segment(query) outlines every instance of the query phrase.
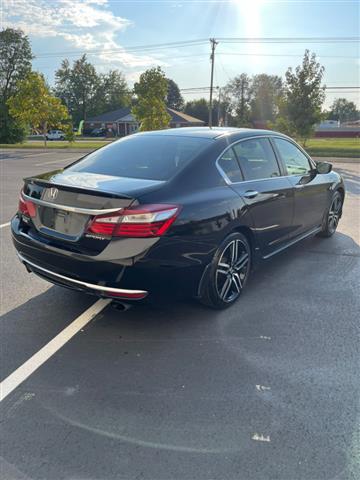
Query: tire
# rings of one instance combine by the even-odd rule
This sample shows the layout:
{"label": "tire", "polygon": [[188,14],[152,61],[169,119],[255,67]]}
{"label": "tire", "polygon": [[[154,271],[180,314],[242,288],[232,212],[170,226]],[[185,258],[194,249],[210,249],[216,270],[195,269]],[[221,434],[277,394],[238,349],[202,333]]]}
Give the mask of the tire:
{"label": "tire", "polygon": [[327,211],[324,219],[321,232],[319,232],[319,236],[324,237],[331,237],[335,232],[337,228],[339,220],[342,214],[343,198],[340,192],[336,191],[333,196],[331,200],[330,206]]}
{"label": "tire", "polygon": [[220,245],[215,254],[203,285],[199,301],[205,305],[215,309],[223,309],[227,308],[236,302],[240,296],[247,282],[251,266],[251,250],[250,245],[246,237],[240,233],[234,233],[226,237]]}

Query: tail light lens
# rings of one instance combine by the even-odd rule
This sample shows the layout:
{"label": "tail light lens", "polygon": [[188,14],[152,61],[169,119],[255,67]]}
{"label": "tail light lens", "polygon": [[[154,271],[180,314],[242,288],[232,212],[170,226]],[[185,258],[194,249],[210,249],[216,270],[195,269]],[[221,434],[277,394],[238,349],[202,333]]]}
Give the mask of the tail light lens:
{"label": "tail light lens", "polygon": [[175,220],[180,210],[178,205],[153,204],[134,207],[122,210],[117,214],[95,216],[88,228],[87,232],[116,237],[120,237],[145,238],[162,236],[169,228]]}
{"label": "tail light lens", "polygon": [[19,202],[18,211],[23,215],[33,218],[36,216],[36,208],[34,204],[30,201],[25,200],[23,196],[23,192],[21,191],[19,199]]}

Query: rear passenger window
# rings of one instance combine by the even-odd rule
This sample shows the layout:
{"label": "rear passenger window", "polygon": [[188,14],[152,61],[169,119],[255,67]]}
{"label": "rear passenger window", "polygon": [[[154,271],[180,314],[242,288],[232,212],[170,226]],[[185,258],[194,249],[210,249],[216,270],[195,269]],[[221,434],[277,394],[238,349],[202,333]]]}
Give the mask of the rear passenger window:
{"label": "rear passenger window", "polygon": [[243,141],[235,145],[234,149],[239,160],[242,171],[246,180],[253,180],[277,177],[281,175],[277,161],[273,150],[268,139],[264,138],[260,138],[258,139],[254,139]]}
{"label": "rear passenger window", "polygon": [[311,171],[311,167],[308,158],[293,144],[286,140],[278,138],[274,138],[275,145],[279,151],[280,155],[284,162],[286,166],[289,175],[303,175]]}
{"label": "rear passenger window", "polygon": [[233,182],[237,182],[243,180],[242,176],[236,156],[232,148],[230,148],[225,152],[219,160],[218,163],[220,167],[232,183]]}

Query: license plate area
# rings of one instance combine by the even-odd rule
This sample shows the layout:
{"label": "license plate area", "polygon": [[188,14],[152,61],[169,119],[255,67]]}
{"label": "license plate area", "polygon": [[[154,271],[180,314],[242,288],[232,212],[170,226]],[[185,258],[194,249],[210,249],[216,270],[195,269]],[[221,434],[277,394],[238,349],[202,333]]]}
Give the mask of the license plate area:
{"label": "license plate area", "polygon": [[81,214],[53,208],[49,207],[40,207],[39,217],[41,225],[40,230],[45,233],[54,235],[58,234],[67,236],[73,240],[79,238],[83,233],[89,218],[88,215]]}

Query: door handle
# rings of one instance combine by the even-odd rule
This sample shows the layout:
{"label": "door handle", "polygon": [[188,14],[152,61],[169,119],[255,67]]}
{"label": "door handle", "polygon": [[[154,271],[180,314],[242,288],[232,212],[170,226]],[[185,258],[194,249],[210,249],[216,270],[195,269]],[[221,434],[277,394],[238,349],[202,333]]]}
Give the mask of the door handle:
{"label": "door handle", "polygon": [[250,190],[246,191],[243,195],[243,197],[248,198],[246,199],[251,199],[256,197],[256,196],[260,193],[254,190]]}

